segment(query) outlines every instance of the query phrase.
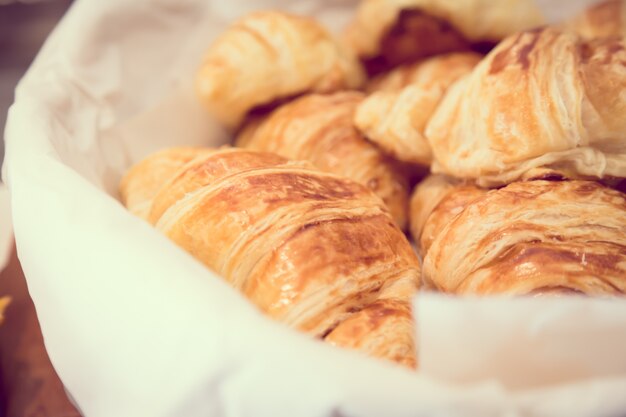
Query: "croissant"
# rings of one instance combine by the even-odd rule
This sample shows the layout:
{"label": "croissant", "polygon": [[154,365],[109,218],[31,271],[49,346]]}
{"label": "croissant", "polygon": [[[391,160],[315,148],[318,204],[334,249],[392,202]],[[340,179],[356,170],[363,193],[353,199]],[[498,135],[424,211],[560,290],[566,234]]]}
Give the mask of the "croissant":
{"label": "croissant", "polygon": [[543,19],[537,8],[531,0],[503,0],[499,1],[485,0],[365,0],[360,3],[355,20],[348,27],[345,34],[345,41],[365,63],[371,73],[401,64],[439,54],[473,48],[481,49],[485,46],[494,44],[512,33],[537,26],[543,23]]}
{"label": "croissant", "polygon": [[585,41],[572,33],[547,28],[520,33],[505,40],[482,61],[471,74],[452,86],[430,120],[426,132],[434,157],[433,172],[444,173],[458,177],[477,179],[480,186],[494,186],[513,182],[535,167],[547,167],[562,171],[566,176],[590,179],[626,176],[626,95],[622,94],[626,87],[626,49],[624,40],[613,38]]}
{"label": "croissant", "polygon": [[406,238],[393,222],[386,207],[378,197],[365,187],[347,179],[319,171],[306,162],[291,162],[277,155],[231,148],[216,150],[198,150],[198,157],[184,165],[177,156],[179,150],[171,150],[174,159],[166,162],[166,151],[149,158],[130,170],[121,185],[122,202],[127,203],[140,188],[144,177],[167,172],[158,168],[160,163],[179,164],[178,170],[161,178],[162,187],[152,195],[151,220],[159,230],[237,288],[269,316],[288,325],[339,346],[357,349],[370,355],[412,367],[416,365],[410,304],[410,300],[419,285],[420,265]]}
{"label": "croissant", "polygon": [[364,95],[358,92],[341,92],[328,95],[310,94],[283,105],[264,118],[254,121],[245,126],[236,139],[236,145],[249,149],[276,153],[288,158],[295,159],[309,160],[319,169],[349,178],[370,188],[386,203],[398,225],[404,229],[407,223],[408,197],[408,181],[398,166],[384,156],[378,148],[367,141],[354,127],[353,118],[356,107],[363,99]]}
{"label": "croissant", "polygon": [[490,191],[472,201],[439,232],[425,257],[423,269],[425,282],[445,292],[461,294],[491,294],[498,293],[514,295],[552,293],[564,294],[579,293],[590,295],[622,295],[626,290],[626,195],[591,181],[547,181],[540,180],[513,183],[501,189]]}
{"label": "croissant", "polygon": [[364,73],[355,56],[337,41],[315,21],[311,19],[274,11],[264,11],[250,14],[235,23],[215,41],[210,48],[196,77],[196,89],[201,100],[216,119],[229,128],[236,128],[249,111],[259,106],[264,106],[283,99],[306,92],[327,92],[360,87],[364,81]]}
{"label": "croissant", "polygon": [[583,13],[570,20],[563,25],[565,29],[574,31],[587,40],[606,37],[626,37],[626,0],[606,0],[595,5],[589,8]]}
{"label": "croissant", "polygon": [[[471,202],[487,193],[489,189],[479,187],[472,181],[459,179],[439,174],[429,176],[419,183],[411,196],[409,213],[410,217],[410,232],[423,258],[437,236],[451,220],[465,209]],[[525,181],[535,181],[540,180],[561,181],[569,179],[561,172],[545,168],[537,168],[527,172],[520,180]]]}
{"label": "croissant", "polygon": [[196,158],[201,151],[197,148],[189,147],[179,147],[158,152],[134,166],[129,173],[122,180],[120,188],[125,205],[131,213],[145,220],[149,219],[150,211],[152,207],[152,201],[154,197],[163,184],[163,179],[171,177],[179,170],[181,166]]}
{"label": "croissant", "polygon": [[481,55],[471,52],[442,55],[414,64],[399,67],[385,75],[372,80],[369,87],[374,92],[359,105],[355,113],[354,124],[366,137],[396,159],[404,162],[431,165],[432,153],[424,133],[427,123],[442,99],[449,86],[459,78],[469,73],[480,61]]}
{"label": "croissant", "polygon": [[436,237],[454,217],[465,209],[473,200],[484,195],[488,190],[480,188],[473,184],[466,181],[459,180],[441,175],[431,175],[421,182],[413,192],[410,202],[410,229],[412,237],[418,246],[422,255],[425,256]]}

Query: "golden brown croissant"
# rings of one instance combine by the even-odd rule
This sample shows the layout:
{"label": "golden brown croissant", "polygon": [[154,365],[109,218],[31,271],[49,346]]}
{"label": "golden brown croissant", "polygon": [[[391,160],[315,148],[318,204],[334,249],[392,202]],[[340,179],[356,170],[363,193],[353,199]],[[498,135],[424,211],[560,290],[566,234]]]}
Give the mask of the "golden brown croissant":
{"label": "golden brown croissant", "polygon": [[358,92],[341,92],[328,95],[313,94],[307,95],[279,107],[268,116],[261,120],[254,121],[243,129],[236,141],[237,146],[260,151],[273,152],[288,158],[307,160],[322,170],[344,176],[369,187],[386,203],[398,225],[402,228],[406,227],[408,204],[408,184],[406,179],[392,161],[388,160],[378,148],[367,141],[354,127],[353,118],[356,107],[363,99],[364,95]]}
{"label": "golden brown croissant", "polygon": [[[291,162],[277,155],[231,148],[212,151],[198,150],[199,157],[186,164],[181,163],[179,171],[161,179],[164,184],[153,197],[151,217],[158,229],[225,279],[244,294],[269,316],[300,330],[340,346],[356,348],[368,354],[414,367],[416,363],[409,301],[419,285],[420,268],[417,258],[404,235],[393,222],[386,207],[378,197],[365,187],[347,179],[319,171],[306,162]],[[154,176],[153,172],[165,159],[166,151],[146,160],[130,171],[122,184],[121,194],[125,202],[130,201],[145,176]],[[173,150],[172,164],[176,163],[179,150]]]}
{"label": "golden brown croissant", "polygon": [[624,40],[613,38],[584,41],[573,33],[547,28],[518,34],[505,40],[482,61],[471,74],[451,87],[429,123],[426,133],[434,155],[433,171],[464,178],[475,178],[481,186],[501,185],[514,181],[533,168],[548,167],[564,172],[568,177],[601,178],[607,176],[626,177],[626,107],[626,50]]}
{"label": "golden brown croissant", "polygon": [[471,52],[442,55],[414,64],[400,67],[372,81],[369,88],[375,91],[359,105],[355,114],[354,122],[357,128],[370,140],[398,160],[410,163],[430,165],[432,158],[432,153],[424,133],[426,126],[450,85],[459,78],[469,73],[480,61],[481,55]]}
{"label": "golden brown croissant", "polygon": [[626,37],[626,0],[605,0],[591,7],[584,12],[567,22],[563,25],[565,29],[574,31],[587,40],[591,40],[595,38],[612,37]]}
{"label": "golden brown croissant", "polygon": [[591,181],[542,181],[516,182],[498,190],[493,190],[474,200],[459,214],[453,218],[437,236],[424,259],[424,281],[446,292],[462,294],[485,294],[502,293],[516,295],[552,292],[565,293],[581,293],[589,295],[622,295],[626,290],[626,195]]}
{"label": "golden brown croissant", "polygon": [[217,120],[231,128],[237,127],[247,113],[254,108],[305,92],[330,92],[348,88],[359,88],[364,80],[364,74],[356,58],[315,21],[311,19],[274,11],[265,11],[251,14],[239,20],[217,39],[209,50],[196,78],[197,91],[202,101]]}
{"label": "golden brown croissant", "polygon": [[494,43],[515,32],[534,27],[543,23],[543,19],[532,0],[363,0],[358,8],[356,17],[346,31],[346,42],[366,63],[371,72],[434,55],[468,49],[472,44],[487,43]]}
{"label": "golden brown croissant", "polygon": [[431,175],[419,184],[414,191],[410,203],[410,231],[423,256],[425,256],[436,237],[454,217],[464,210],[467,205],[477,198],[483,196],[488,190],[480,188],[468,182],[455,179],[441,175]]}

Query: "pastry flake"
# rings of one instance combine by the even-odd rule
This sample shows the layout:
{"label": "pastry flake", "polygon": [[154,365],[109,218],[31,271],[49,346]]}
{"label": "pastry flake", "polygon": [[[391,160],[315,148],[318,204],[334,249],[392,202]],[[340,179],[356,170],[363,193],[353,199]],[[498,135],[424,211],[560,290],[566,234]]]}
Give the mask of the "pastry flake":
{"label": "pastry flake", "polygon": [[[416,366],[412,319],[410,313],[411,300],[420,283],[420,264],[404,234],[394,223],[382,201],[367,188],[351,180],[320,171],[307,162],[293,162],[274,154],[231,148],[217,150],[198,150],[198,157],[181,166],[177,150],[172,150],[172,161],[167,160],[167,150],[140,163],[141,169],[131,169],[129,175],[153,177],[151,171],[164,173],[159,164],[179,165],[179,169],[165,178],[164,184],[152,199],[151,219],[155,227],[240,291],[268,316],[299,330],[339,346],[356,349],[369,355],[412,367]],[[132,193],[137,187],[128,190],[126,201],[134,201]]]}
{"label": "pastry flake", "polygon": [[597,296],[623,295],[626,291],[626,195],[591,181],[540,181],[515,182],[499,190],[493,190],[474,200],[447,224],[434,240],[424,260],[424,281],[444,292],[460,294],[506,294],[510,295],[553,294],[583,294]]}
{"label": "pastry flake", "polygon": [[410,229],[412,237],[419,247],[422,256],[426,255],[431,245],[438,235],[453,218],[461,213],[473,200],[484,195],[489,190],[480,188],[470,182],[459,180],[441,175],[431,175],[419,184],[413,192],[410,202]]}
{"label": "pastry flake", "polygon": [[405,227],[407,222],[408,196],[408,182],[398,166],[384,155],[378,148],[366,140],[353,125],[354,112],[365,96],[361,93],[348,91],[331,94],[309,94],[281,106],[266,116],[251,120],[238,135],[236,142],[237,146],[259,151],[273,152],[291,159],[311,161],[319,169],[346,177],[366,186],[372,190],[386,203],[393,217],[401,228]]}
{"label": "pastry flake", "polygon": [[270,104],[278,100],[309,92],[327,92],[360,87],[364,81],[363,71],[355,57],[313,19],[275,11],[264,11],[251,14],[237,21],[220,36],[209,49],[202,65],[196,76],[196,87],[198,95],[209,111],[220,122],[230,129],[237,128],[247,113],[256,107]]}
{"label": "pastry flake", "polygon": [[358,106],[354,120],[356,127],[369,139],[394,158],[403,162],[414,163],[429,166],[432,160],[432,153],[424,133],[427,124],[449,87],[459,78],[469,73],[481,59],[481,55],[472,52],[441,55],[415,64],[402,66],[372,80],[369,85],[369,90],[374,92]]}
{"label": "pastry flake", "polygon": [[626,177],[626,105],[626,45],[623,39],[609,38],[584,41],[573,33],[548,28],[518,33],[507,38],[482,61],[471,74],[453,85],[429,122],[426,133],[434,155],[433,171],[458,177],[476,179],[481,186],[497,186],[515,181],[533,168],[546,167],[565,172],[571,177],[600,179],[609,176]]}
{"label": "pastry flake", "polygon": [[493,44],[513,33],[543,24],[543,18],[532,0],[506,0],[502,1],[482,0],[365,0],[360,3],[356,17],[346,31],[345,38],[348,45],[367,63],[371,72],[434,55],[478,47],[482,44]]}

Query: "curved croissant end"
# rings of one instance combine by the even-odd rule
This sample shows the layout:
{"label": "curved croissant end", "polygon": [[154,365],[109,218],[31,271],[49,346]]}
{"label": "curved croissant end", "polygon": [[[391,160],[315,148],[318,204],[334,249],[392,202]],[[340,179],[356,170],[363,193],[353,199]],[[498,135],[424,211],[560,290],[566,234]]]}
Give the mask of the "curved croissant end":
{"label": "curved croissant end", "polygon": [[354,120],[355,126],[370,140],[398,160],[410,163],[430,165],[432,158],[432,153],[424,133],[428,122],[450,85],[459,78],[469,73],[481,59],[481,55],[469,52],[442,55],[414,64],[399,67],[388,73],[373,80],[368,87],[374,92],[358,106]]}
{"label": "curved croissant end", "polygon": [[337,345],[356,348],[370,355],[412,366],[416,363],[410,311],[411,298],[419,285],[420,268],[417,258],[405,236],[394,224],[381,200],[365,187],[347,179],[321,172],[304,162],[291,162],[276,155],[231,148],[204,152],[172,174],[153,199],[151,216],[158,229],[238,289],[270,317]]}
{"label": "curved croissant end", "polygon": [[210,48],[196,78],[197,93],[212,115],[229,128],[236,128],[248,112],[257,106],[266,105],[284,98],[307,92],[329,92],[347,88],[359,88],[364,81],[363,71],[355,57],[316,22],[311,19],[274,11],[252,13],[238,21],[219,37]]}
{"label": "curved croissant end", "polygon": [[484,195],[488,190],[477,187],[470,183],[441,175],[431,175],[417,186],[411,198],[410,205],[410,229],[412,237],[418,245],[422,255],[425,256],[436,237],[454,217],[463,211],[473,200]]}
{"label": "curved croissant end", "polygon": [[132,167],[126,174],[122,180],[120,186],[120,194],[122,202],[128,209],[133,214],[145,220],[148,220],[153,200],[156,195],[166,181],[177,171],[183,166],[198,156],[199,153],[208,152],[199,148],[189,147],[181,147],[177,148],[172,148],[155,153],[151,155]]}
{"label": "curved croissant end", "polygon": [[537,8],[531,0],[507,0],[503,1],[481,0],[364,0],[359,6],[356,17],[346,31],[345,38],[348,45],[363,59],[372,59],[381,54],[386,63],[392,66],[433,55],[467,49],[471,44],[496,42],[515,32],[537,26],[543,23],[543,19]]}
{"label": "curved croissant end", "polygon": [[624,40],[609,38],[586,42],[573,33],[547,28],[518,34],[505,40],[482,61],[473,72],[451,88],[429,123],[426,133],[436,161],[432,170],[459,177],[477,179],[480,186],[491,186],[509,183],[523,176],[525,172],[537,167],[549,167],[566,172],[568,176],[583,178],[626,177],[626,105],[626,45]]}
{"label": "curved croissant end", "polygon": [[564,23],[562,27],[566,30],[570,30],[575,32],[585,39],[590,40],[597,38],[612,37],[626,37],[626,0],[606,0],[591,7],[579,15]]}
{"label": "curved croissant end", "polygon": [[446,292],[461,294],[488,294],[499,293],[515,295],[545,293],[580,293],[590,295],[623,295],[626,291],[626,195],[591,181],[531,181],[514,183],[502,189],[490,191],[472,202],[439,233],[424,260],[424,278],[426,282]]}
{"label": "curved croissant end", "polygon": [[276,153],[291,159],[311,161],[319,169],[349,178],[370,188],[385,202],[398,225],[404,230],[407,220],[409,187],[408,182],[399,168],[376,147],[365,139],[355,128],[353,124],[354,113],[357,106],[363,99],[363,94],[358,92],[340,92],[326,95],[309,94],[281,106],[264,118],[253,120],[241,131],[235,144],[248,149]]}

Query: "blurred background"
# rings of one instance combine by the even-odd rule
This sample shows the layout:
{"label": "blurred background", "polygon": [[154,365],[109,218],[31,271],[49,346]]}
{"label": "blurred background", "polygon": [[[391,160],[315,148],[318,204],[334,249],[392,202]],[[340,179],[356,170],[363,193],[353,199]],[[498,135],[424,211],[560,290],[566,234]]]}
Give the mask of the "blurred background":
{"label": "blurred background", "polygon": [[[0,327],[0,417],[80,417],[79,413],[69,401],[61,383],[48,358],[33,304],[29,296],[21,266],[14,251],[6,269],[0,271],[0,296],[7,295],[11,297],[11,303],[5,313],[4,322]],[[29,66],[48,35],[53,29],[71,4],[70,0],[0,0],[0,139],[0,161],[4,160],[4,132],[8,108],[13,103],[15,86]]]}
{"label": "blurred background", "polygon": [[[0,0],[0,131],[3,138],[8,108],[12,103],[15,86],[34,58],[47,36],[63,15],[72,2],[68,0]],[[0,161],[4,160],[4,139],[0,143]]]}

